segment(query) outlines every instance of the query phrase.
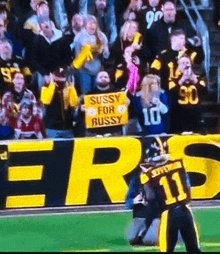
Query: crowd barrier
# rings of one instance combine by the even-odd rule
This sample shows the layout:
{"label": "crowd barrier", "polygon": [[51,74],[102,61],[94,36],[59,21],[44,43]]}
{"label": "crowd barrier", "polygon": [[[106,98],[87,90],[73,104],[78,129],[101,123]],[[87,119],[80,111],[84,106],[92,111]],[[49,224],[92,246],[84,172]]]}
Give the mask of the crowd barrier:
{"label": "crowd barrier", "polygon": [[168,145],[171,159],[182,159],[186,168],[189,173],[192,186],[192,195],[193,199],[216,199],[220,198],[220,135],[171,135],[166,136],[131,137],[93,138],[60,139],[54,140],[47,139],[40,141],[27,140],[21,141],[9,141],[0,143],[0,189],[0,200],[1,210],[8,209],[38,207],[56,207],[86,205],[92,205],[124,203],[126,193],[128,189],[129,181],[134,173],[138,168],[139,163],[144,161],[146,152],[152,142],[165,146]]}

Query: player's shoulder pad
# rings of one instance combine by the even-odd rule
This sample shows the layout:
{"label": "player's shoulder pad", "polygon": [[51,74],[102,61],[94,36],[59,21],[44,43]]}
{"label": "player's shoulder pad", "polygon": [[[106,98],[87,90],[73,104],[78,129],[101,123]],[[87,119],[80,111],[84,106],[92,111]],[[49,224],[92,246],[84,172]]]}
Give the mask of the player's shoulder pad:
{"label": "player's shoulder pad", "polygon": [[141,184],[145,184],[149,181],[149,177],[144,173],[143,172],[140,176],[140,180]]}

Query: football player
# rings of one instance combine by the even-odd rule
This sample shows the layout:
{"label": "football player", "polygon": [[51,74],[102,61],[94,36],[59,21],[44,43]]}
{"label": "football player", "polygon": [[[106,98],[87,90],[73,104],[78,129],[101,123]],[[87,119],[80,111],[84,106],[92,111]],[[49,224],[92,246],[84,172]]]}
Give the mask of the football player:
{"label": "football player", "polygon": [[160,205],[160,209],[162,209],[161,221],[159,237],[159,247],[161,252],[173,252],[178,239],[178,232],[180,231],[187,250],[189,252],[200,252],[197,230],[194,221],[193,215],[188,205],[191,199],[190,182],[182,160],[171,160],[168,153],[162,153],[160,148],[152,145],[148,151],[145,163],[139,165],[144,172],[141,176],[141,182],[143,185],[144,190],[147,183],[154,191],[157,201]]}

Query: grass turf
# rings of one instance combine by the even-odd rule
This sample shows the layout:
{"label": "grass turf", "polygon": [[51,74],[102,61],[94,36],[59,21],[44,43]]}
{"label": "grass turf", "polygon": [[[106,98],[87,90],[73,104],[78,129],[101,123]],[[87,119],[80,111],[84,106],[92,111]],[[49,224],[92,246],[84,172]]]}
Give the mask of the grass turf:
{"label": "grass turf", "polygon": [[[66,252],[81,251],[100,251],[104,252],[115,251],[119,252],[122,251],[143,251],[158,252],[158,248],[154,246],[150,247],[139,246],[133,247],[129,245],[125,237],[129,226],[132,220],[132,213],[115,213],[83,214],[43,216],[26,217],[0,218],[0,252],[58,252],[62,251]],[[200,237],[201,249],[208,252],[220,252],[220,207],[213,209],[195,209],[193,210]],[[176,251],[185,251],[183,244],[178,244]]]}

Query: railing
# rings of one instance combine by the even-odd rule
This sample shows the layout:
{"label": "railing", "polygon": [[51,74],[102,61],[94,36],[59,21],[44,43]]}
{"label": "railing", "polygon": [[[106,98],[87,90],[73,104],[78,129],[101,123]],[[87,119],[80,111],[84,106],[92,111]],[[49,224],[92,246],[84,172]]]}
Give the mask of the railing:
{"label": "railing", "polygon": [[[210,6],[210,0],[195,0],[195,3],[199,10],[200,9],[209,8]],[[191,0],[185,0],[185,2],[184,0],[185,4],[191,8]],[[177,0],[177,5],[179,5],[181,1],[179,0]]]}
{"label": "railing", "polygon": [[[196,5],[194,0],[192,0],[190,1],[191,5],[191,8],[190,7],[186,5],[185,0],[179,0],[182,5],[187,16],[192,26],[200,35],[202,39],[202,43],[205,56],[204,65],[205,70],[207,78],[207,81],[209,81],[210,60],[210,50],[209,37],[209,33],[208,29],[199,12],[198,9],[197,5]],[[193,19],[189,11],[189,8],[192,9],[195,11],[197,19],[196,22]],[[209,1],[207,0],[201,0],[201,4],[208,5],[209,5]],[[208,82],[207,82],[208,84],[210,83]]]}

